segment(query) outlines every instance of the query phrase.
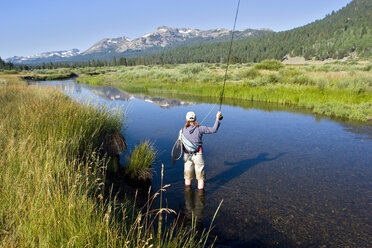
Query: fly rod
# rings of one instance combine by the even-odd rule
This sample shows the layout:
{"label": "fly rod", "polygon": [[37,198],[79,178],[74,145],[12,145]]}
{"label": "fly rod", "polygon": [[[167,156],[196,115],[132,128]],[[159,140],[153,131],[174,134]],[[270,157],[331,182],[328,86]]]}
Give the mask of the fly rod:
{"label": "fly rod", "polygon": [[[234,36],[236,24],[239,8],[240,4],[240,0],[238,2],[238,3],[235,16],[234,25],[233,27],[231,39],[228,54],[227,63],[224,77],[223,86],[220,97],[219,111],[221,111],[222,104],[223,100],[224,93],[226,82],[227,77],[228,69],[230,62],[231,53]],[[223,117],[221,114],[219,119],[222,120],[223,118]]]}

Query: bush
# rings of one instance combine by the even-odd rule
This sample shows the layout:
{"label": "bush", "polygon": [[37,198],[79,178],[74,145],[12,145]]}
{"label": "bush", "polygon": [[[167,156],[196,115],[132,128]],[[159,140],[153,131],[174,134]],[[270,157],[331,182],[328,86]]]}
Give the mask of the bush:
{"label": "bush", "polygon": [[190,73],[192,74],[196,74],[204,70],[204,65],[200,64],[188,64],[184,65],[180,67],[181,73],[185,73],[186,74]]}
{"label": "bush", "polygon": [[290,68],[288,69],[284,68],[279,71],[279,74],[284,77],[289,78],[301,75],[302,74],[298,69],[294,68]]}
{"label": "bush", "polygon": [[372,71],[372,63],[366,65],[361,69],[364,71]]}
{"label": "bush", "polygon": [[125,168],[126,173],[132,178],[142,180],[151,179],[151,168],[150,168],[154,161],[156,157],[156,152],[154,147],[152,146],[154,145],[147,140],[135,147],[135,148],[131,154],[128,162]]}
{"label": "bush", "polygon": [[254,67],[257,69],[274,70],[278,70],[282,68],[284,68],[284,64],[279,61],[275,60],[264,60],[258,64],[257,63]]}
{"label": "bush", "polygon": [[318,88],[322,90],[324,90],[326,88],[327,84],[326,80],[321,78],[320,78],[316,80],[315,83]]}
{"label": "bush", "polygon": [[305,85],[315,85],[315,84],[314,80],[309,77],[305,75],[301,75],[294,77],[289,81],[294,84]]}
{"label": "bush", "polygon": [[253,79],[259,76],[260,75],[259,71],[255,68],[250,68],[250,69],[242,71],[239,74],[239,76],[244,79]]}
{"label": "bush", "polygon": [[282,81],[282,77],[280,75],[276,74],[272,74],[268,75],[267,79],[269,84],[280,83],[278,82]]}

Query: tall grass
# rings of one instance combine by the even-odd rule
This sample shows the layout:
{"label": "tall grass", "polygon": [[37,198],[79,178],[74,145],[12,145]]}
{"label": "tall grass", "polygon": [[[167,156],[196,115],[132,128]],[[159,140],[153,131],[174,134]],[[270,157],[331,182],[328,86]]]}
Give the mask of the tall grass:
{"label": "tall grass", "polygon": [[157,213],[134,211],[133,203],[125,201],[118,202],[116,198],[107,194],[105,176],[108,162],[106,158],[98,155],[101,138],[120,129],[120,119],[103,111],[74,103],[62,94],[50,89],[18,85],[9,85],[0,87],[0,157],[0,246],[8,247],[149,247],[154,244],[163,247],[202,247],[203,239],[196,238],[195,232],[187,232],[172,226],[166,229],[159,240],[154,233],[152,223]]}
{"label": "tall grass", "polygon": [[0,86],[15,85],[26,85],[26,82],[20,79],[21,78],[17,75],[1,75],[0,73]]}
{"label": "tall grass", "polygon": [[50,90],[19,86],[9,86],[0,90],[1,119],[0,132],[0,188],[1,242],[3,246],[18,246],[22,247],[75,245],[82,246],[89,244],[93,246],[99,245],[115,244],[121,240],[116,238],[119,234],[120,229],[118,225],[110,220],[104,221],[107,206],[103,204],[97,204],[97,200],[102,197],[106,160],[97,156],[95,148],[100,137],[120,128],[120,122],[107,114],[73,103],[61,94]]}

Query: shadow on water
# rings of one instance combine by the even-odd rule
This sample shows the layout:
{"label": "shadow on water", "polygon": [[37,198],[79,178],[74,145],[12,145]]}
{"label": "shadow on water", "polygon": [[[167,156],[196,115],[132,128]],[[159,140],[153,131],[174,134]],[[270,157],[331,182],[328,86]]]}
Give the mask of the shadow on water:
{"label": "shadow on water", "polygon": [[230,167],[230,168],[220,173],[214,177],[207,181],[215,186],[212,187],[214,188],[208,189],[208,193],[212,193],[219,189],[222,186],[234,179],[240,176],[245,172],[251,168],[264,162],[272,161],[277,159],[286,154],[287,153],[280,153],[276,156],[272,158],[267,157],[271,154],[264,152],[266,153],[260,153],[257,157],[243,160],[236,162],[232,162],[224,161],[224,165]]}

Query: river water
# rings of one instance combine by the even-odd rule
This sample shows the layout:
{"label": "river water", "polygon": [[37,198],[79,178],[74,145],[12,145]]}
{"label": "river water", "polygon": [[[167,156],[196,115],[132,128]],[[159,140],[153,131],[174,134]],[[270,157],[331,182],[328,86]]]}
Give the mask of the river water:
{"label": "river water", "polygon": [[[185,190],[183,183],[183,167],[182,158],[172,167],[170,153],[173,145],[184,122],[186,111],[195,111],[200,122],[214,106],[200,99],[185,98],[181,100],[130,94],[114,88],[89,86],[77,84],[72,80],[39,83],[57,87],[73,99],[125,112],[125,123],[122,130],[130,149],[144,140],[148,139],[153,142],[158,151],[158,158],[154,167],[152,187],[157,190],[160,186],[160,174],[161,162],[165,164],[164,183],[171,185],[165,193],[165,203],[188,220],[192,211],[199,221],[199,226],[208,228],[219,204],[223,201],[215,220],[212,235],[218,235],[216,247],[372,247],[372,125],[349,123],[315,116],[310,113],[289,107],[248,102],[236,101],[222,106],[224,118],[217,134],[204,135],[204,155],[207,177],[205,193],[196,191],[196,181],[191,190]],[[202,125],[213,126],[217,106]],[[203,100],[210,103],[211,98]]]}

